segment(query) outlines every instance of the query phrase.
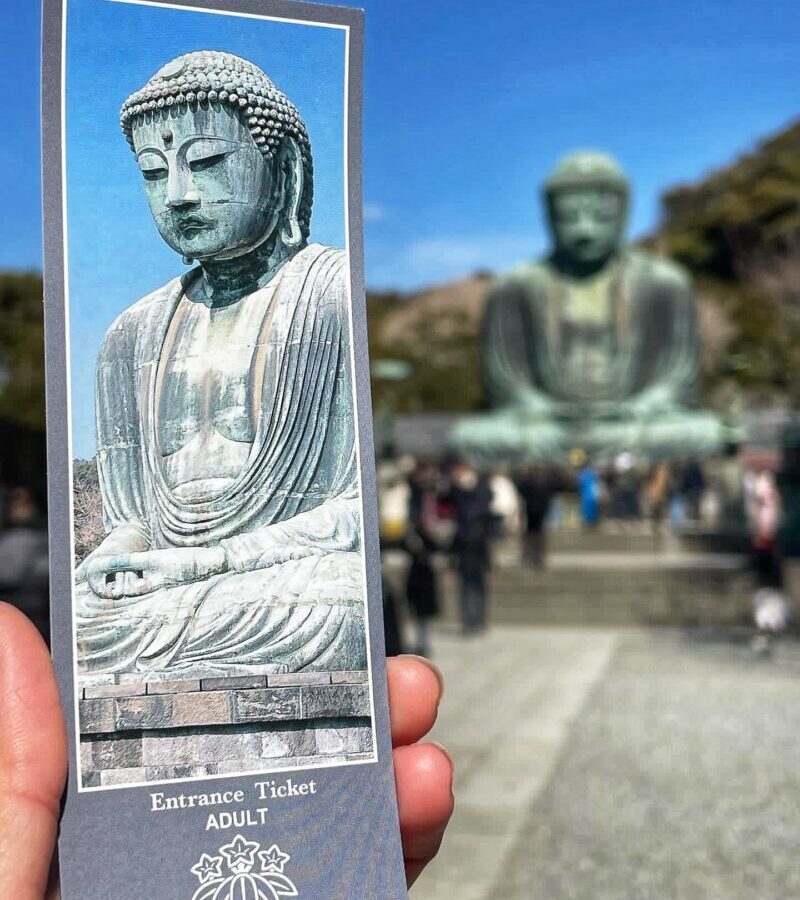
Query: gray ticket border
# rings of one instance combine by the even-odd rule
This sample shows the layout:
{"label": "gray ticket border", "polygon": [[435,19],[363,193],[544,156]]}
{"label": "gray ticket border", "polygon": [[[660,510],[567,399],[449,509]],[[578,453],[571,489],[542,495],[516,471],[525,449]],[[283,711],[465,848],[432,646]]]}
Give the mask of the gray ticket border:
{"label": "gray ticket border", "polygon": [[[42,134],[44,267],[51,615],[53,660],[63,699],[69,739],[70,770],[63,808],[60,850],[63,900],[127,897],[141,870],[145,847],[129,855],[130,862],[113,858],[113,848],[96,847],[93,857],[79,832],[101,835],[125,822],[127,849],[153,831],[153,820],[147,804],[151,785],[97,793],[81,792],[77,775],[72,594],[72,538],[68,352],[65,287],[65,220],[63,184],[64,95],[61,85],[65,0],[43,0],[42,33]],[[345,26],[349,29],[347,166],[348,174],[347,206],[357,427],[363,506],[371,679],[378,760],[368,765],[308,769],[320,785],[320,795],[302,815],[318,817],[328,781],[339,802],[349,794],[362,808],[369,801],[382,827],[358,830],[357,836],[332,835],[324,843],[324,853],[354,854],[353,837],[358,841],[358,860],[342,860],[352,900],[372,896],[385,900],[406,897],[392,765],[383,630],[380,556],[364,276],[362,196],[362,154],[364,25],[363,10],[291,0],[164,0],[138,0],[139,4],[238,13],[304,22]],[[142,893],[156,900],[176,900],[184,894],[165,868],[158,883],[164,885],[164,894]],[[195,840],[187,833],[180,837],[187,847],[187,860],[209,845],[202,834]],[[301,897],[327,896],[328,885],[299,885]],[[223,776],[226,787],[252,786],[253,775]],[[303,833],[303,823],[292,822],[293,831]],[[276,816],[275,828],[280,839],[281,823]]]}

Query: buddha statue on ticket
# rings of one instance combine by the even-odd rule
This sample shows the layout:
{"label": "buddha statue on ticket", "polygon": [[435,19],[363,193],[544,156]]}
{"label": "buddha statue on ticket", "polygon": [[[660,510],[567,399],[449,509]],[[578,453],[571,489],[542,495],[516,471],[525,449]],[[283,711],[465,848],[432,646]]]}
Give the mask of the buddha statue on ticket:
{"label": "buddha statue on ticket", "polygon": [[563,461],[574,448],[596,459],[629,450],[650,461],[717,452],[728,438],[728,428],[713,414],[695,408],[699,345],[695,302],[688,276],[674,263],[625,246],[630,184],[617,163],[605,154],[582,152],[564,158],[543,186],[554,247],[545,259],[524,264],[500,279],[487,298],[482,332],[482,362],[485,390],[491,413],[462,419],[451,438],[458,451],[480,462]]}
{"label": "buddha statue on ticket", "polygon": [[121,126],[132,148],[156,227],[164,241],[193,268],[126,309],[109,328],[98,356],[96,389],[97,459],[106,536],[77,569],[75,599],[81,673],[231,673],[366,669],[365,605],[350,338],[350,287],[346,254],[308,241],[313,197],[313,165],[308,133],[297,109],[256,65],[227,53],[203,50],[170,61],[122,106]]}

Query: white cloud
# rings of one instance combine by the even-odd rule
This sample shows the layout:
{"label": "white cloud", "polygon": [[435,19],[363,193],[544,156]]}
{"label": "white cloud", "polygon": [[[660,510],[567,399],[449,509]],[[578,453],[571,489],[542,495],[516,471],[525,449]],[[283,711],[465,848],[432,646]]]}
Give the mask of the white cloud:
{"label": "white cloud", "polygon": [[405,246],[394,248],[368,248],[367,265],[367,285],[373,288],[389,288],[412,289],[469,275],[480,270],[503,271],[524,260],[534,258],[543,251],[543,244],[530,234],[520,235],[504,235],[462,236],[442,236],[418,239]]}
{"label": "white cloud", "polygon": [[363,217],[366,222],[374,222],[381,221],[386,218],[386,211],[385,207],[378,203],[374,202],[365,202],[363,209]]}

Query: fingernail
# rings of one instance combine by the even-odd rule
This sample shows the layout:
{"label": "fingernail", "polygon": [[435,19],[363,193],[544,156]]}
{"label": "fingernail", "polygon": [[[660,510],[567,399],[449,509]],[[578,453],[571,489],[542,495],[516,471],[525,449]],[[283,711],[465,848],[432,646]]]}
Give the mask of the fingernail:
{"label": "fingernail", "polygon": [[440,700],[444,696],[445,686],[445,680],[443,674],[437,665],[427,658],[416,654],[404,654],[408,658],[415,659],[426,665],[436,676],[440,684]]}

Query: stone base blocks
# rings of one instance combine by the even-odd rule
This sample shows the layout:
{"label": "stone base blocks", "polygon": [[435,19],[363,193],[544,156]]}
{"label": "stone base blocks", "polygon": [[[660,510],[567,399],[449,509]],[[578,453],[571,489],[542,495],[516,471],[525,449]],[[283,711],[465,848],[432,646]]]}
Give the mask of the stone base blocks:
{"label": "stone base blocks", "polygon": [[372,759],[374,752],[368,675],[367,671],[202,678],[177,681],[136,682],[97,684],[82,688],[79,701],[82,785],[87,788],[312,766],[341,764]]}

